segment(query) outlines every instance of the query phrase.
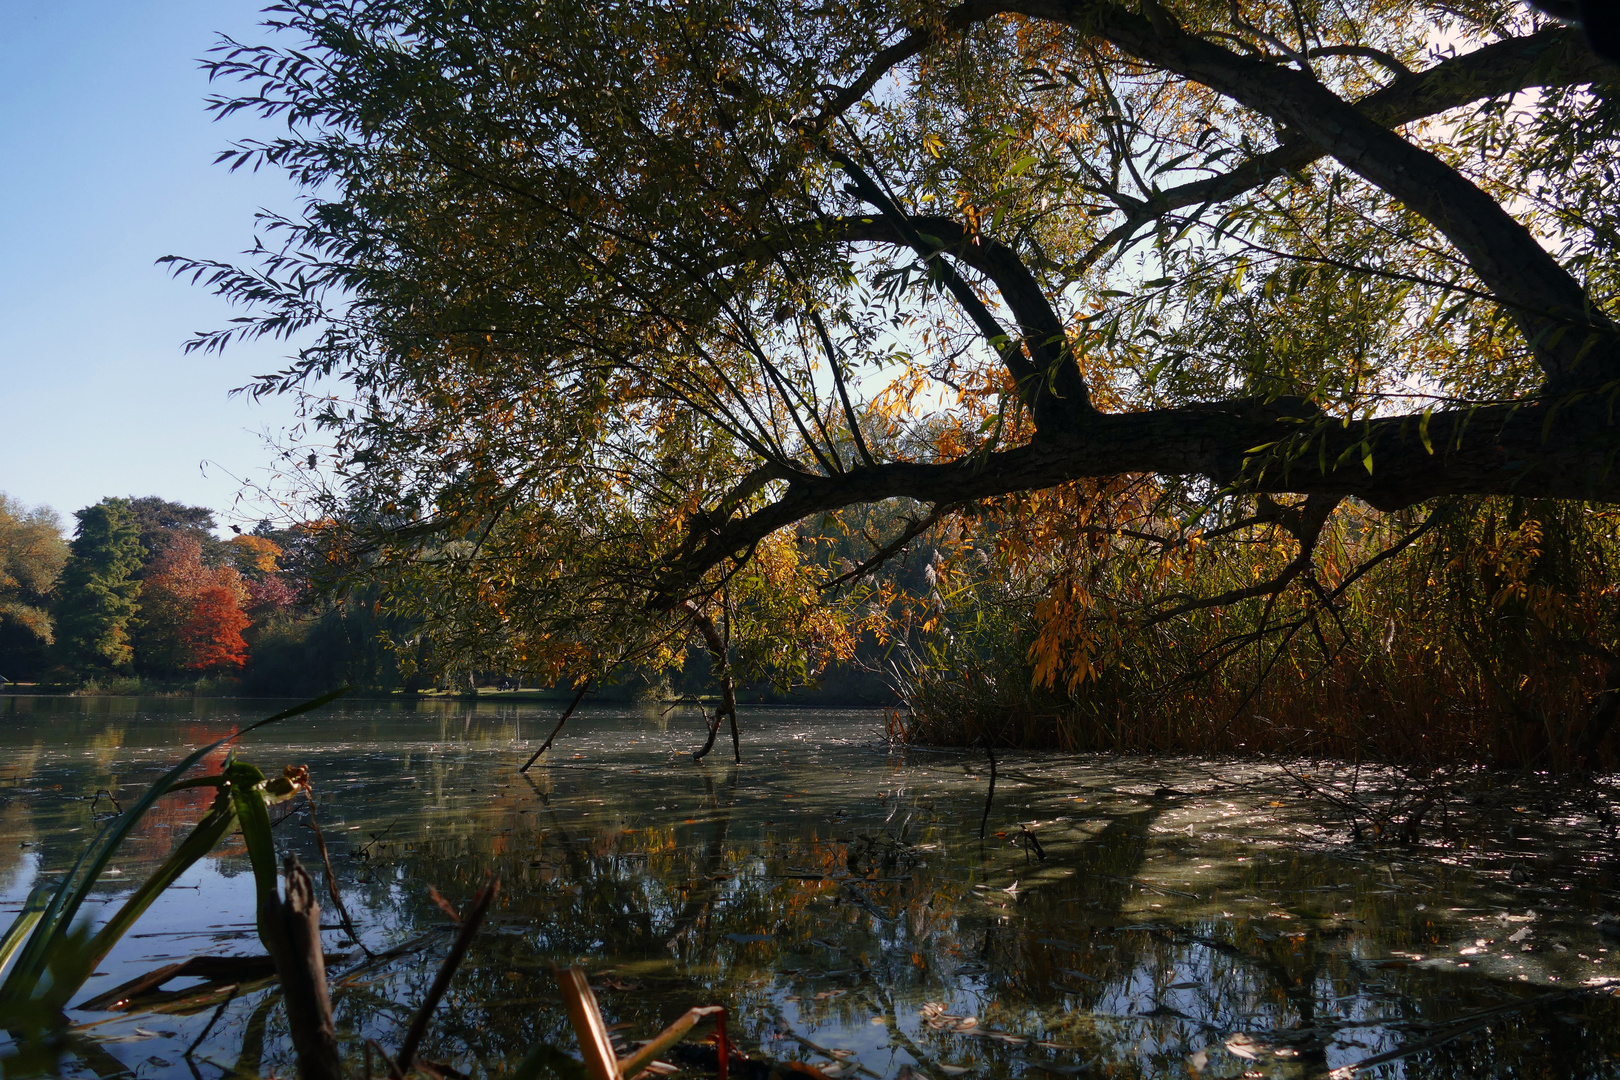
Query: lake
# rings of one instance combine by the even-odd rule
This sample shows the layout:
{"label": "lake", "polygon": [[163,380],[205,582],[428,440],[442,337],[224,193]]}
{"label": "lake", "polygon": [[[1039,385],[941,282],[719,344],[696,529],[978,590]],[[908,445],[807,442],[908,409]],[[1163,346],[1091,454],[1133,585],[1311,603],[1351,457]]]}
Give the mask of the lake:
{"label": "lake", "polygon": [[[809,1062],[830,1077],[1318,1077],[1620,1077],[1620,941],[1599,918],[1617,907],[1613,804],[1600,783],[1579,800],[1480,786],[1485,825],[1438,822],[1419,847],[1357,842],[1342,808],[1300,788],[1349,776],[1320,765],[1001,753],[987,815],[990,764],[984,753],[892,747],[880,711],[743,709],[743,764],[733,766],[724,734],[703,764],[690,757],[704,733],[695,707],[585,706],[527,775],[517,770],[556,724],[556,705],[353,701],[249,734],[235,752],[267,773],[307,765],[340,889],[364,946],[396,956],[368,961],[328,905],[313,831],[302,799],[275,832],[315,875],[325,913],[337,1023],[356,1064],[362,1035],[395,1048],[453,936],[429,886],[459,909],[491,874],[502,883],[493,913],[438,1012],[424,1053],[474,1076],[500,1076],[540,1040],[575,1052],[551,965],[584,965],[608,1019],[632,1045],[694,1005],[727,1005],[733,1036],[752,1056]],[[0,697],[0,927],[35,883],[64,872],[103,820],[192,750],[281,706],[242,700]],[[295,1073],[274,988],[175,981],[130,1012],[72,1011],[86,1038],[63,1066],[69,1075],[173,1077]],[[128,935],[77,999],[82,1004],[151,969],[195,955],[256,955],[252,876],[238,836],[186,874]],[[97,898],[113,902],[140,883],[205,811],[212,792],[193,788],[160,802],[116,858]]]}

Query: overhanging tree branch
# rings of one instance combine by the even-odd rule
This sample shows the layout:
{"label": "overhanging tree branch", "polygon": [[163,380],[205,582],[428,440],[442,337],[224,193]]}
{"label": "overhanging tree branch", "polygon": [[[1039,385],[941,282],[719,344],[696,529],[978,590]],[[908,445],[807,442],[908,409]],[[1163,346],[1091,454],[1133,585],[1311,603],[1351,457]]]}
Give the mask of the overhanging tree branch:
{"label": "overhanging tree branch", "polygon": [[1007,10],[1068,25],[1103,38],[1146,63],[1200,83],[1304,135],[1350,169],[1428,221],[1451,241],[1486,285],[1510,308],[1555,392],[1606,383],[1620,375],[1620,327],[1593,306],[1581,284],[1540,245],[1530,231],[1477,186],[1433,154],[1387,129],[1335,94],[1308,73],[1233,52],[1199,36],[1184,32],[1155,4],[1156,21],[1099,0],[1016,0]]}
{"label": "overhanging tree branch", "polygon": [[[1018,279],[1019,273],[1033,280],[1016,256],[1005,248],[989,261],[998,267],[1014,295],[1019,296],[1021,312],[1045,325],[1028,345],[1031,355],[1025,356],[1026,338],[1010,335],[956,271],[940,258],[945,244],[932,242],[869,173],[847,155],[829,149],[829,154],[850,176],[858,196],[881,211],[885,226],[939,273],[942,281],[999,355],[1031,411],[1038,432],[1045,436],[1083,423],[1094,413],[1088,390],[1071,353],[1066,348],[1064,331],[1042,296],[1036,288],[1033,295]],[[1058,352],[1045,367],[1037,361],[1051,355],[1055,338]],[[964,238],[963,248],[972,242],[959,225],[955,231]]]}
{"label": "overhanging tree branch", "polygon": [[[1355,108],[1381,126],[1396,127],[1474,102],[1537,87],[1551,88],[1586,84],[1609,73],[1584,44],[1577,29],[1556,26],[1527,36],[1495,42],[1400,78],[1355,103]],[[1176,209],[1228,201],[1262,186],[1281,175],[1301,170],[1329,152],[1309,139],[1296,137],[1223,173],[1172,187],[1126,209],[1126,220],[1109,232],[1080,261],[1088,266],[1154,220]]]}
{"label": "overhanging tree branch", "polygon": [[1610,395],[1584,397],[1564,404],[1502,404],[1344,423],[1287,401],[1250,399],[1095,417],[1082,433],[1038,441],[1013,449],[937,463],[890,462],[830,477],[802,474],[789,478],[784,493],[752,512],[722,520],[713,515],[699,521],[660,566],[649,605],[663,609],[681,601],[711,569],[764,537],[813,514],[901,496],[932,504],[957,504],[1089,478],[1134,473],[1207,477],[1215,483],[1263,492],[1357,497],[1382,510],[1394,510],[1435,496],[1472,494],[1514,494],[1620,503],[1620,433],[1610,416]]}

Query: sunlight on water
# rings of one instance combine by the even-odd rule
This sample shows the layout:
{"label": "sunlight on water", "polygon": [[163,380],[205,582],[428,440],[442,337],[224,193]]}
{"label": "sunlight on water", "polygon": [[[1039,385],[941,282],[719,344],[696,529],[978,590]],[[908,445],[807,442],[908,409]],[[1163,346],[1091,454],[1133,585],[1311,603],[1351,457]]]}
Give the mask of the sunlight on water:
{"label": "sunlight on water", "polygon": [[[450,939],[428,885],[460,906],[492,872],[504,883],[498,906],[440,1011],[427,1056],[495,1076],[539,1040],[574,1049],[550,973],[553,962],[586,965],[606,1014],[628,1040],[648,1037],[691,1005],[727,1004],[742,1045],[766,1058],[811,1061],[829,1076],[1137,1076],[1620,1076],[1620,1013],[1611,989],[1620,947],[1597,921],[1615,906],[1612,825],[1574,813],[1531,815],[1507,834],[1417,850],[1352,843],[1344,821],[1273,765],[1029,755],[1000,757],[994,803],[984,818],[989,765],[983,754],[891,749],[878,712],[745,709],[742,766],[730,764],[724,738],[703,765],[689,757],[702,738],[697,710],[630,706],[583,709],[526,777],[516,770],[556,722],[551,705],[351,703],[253,734],[238,753],[267,772],[307,764],[342,891],[366,946],[401,954],[367,963],[327,907],[334,996],[340,1029],[395,1046]],[[9,918],[37,877],[65,870],[99,822],[190,749],[262,714],[258,702],[0,698],[0,918]],[[275,994],[249,982],[236,991],[173,981],[131,1013],[74,1012],[98,1039],[67,1066],[76,1075],[218,1076],[228,1071],[294,1073]],[[156,967],[195,955],[257,955],[251,874],[239,838],[180,879],[86,985],[83,1002]],[[166,799],[124,848],[103,893],[111,901],[143,879],[205,810],[209,794],[195,789]],[[320,862],[303,802],[275,832],[313,870]]]}

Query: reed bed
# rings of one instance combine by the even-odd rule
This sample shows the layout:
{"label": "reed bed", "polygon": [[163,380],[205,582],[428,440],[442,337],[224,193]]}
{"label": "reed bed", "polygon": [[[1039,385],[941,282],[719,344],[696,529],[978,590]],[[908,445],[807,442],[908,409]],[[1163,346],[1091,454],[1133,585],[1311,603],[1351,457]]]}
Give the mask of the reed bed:
{"label": "reed bed", "polygon": [[[1615,709],[1620,692],[1620,546],[1612,512],[1529,500],[1479,499],[1397,516],[1354,507],[1328,522],[1311,568],[1279,592],[1193,610],[1170,620],[1155,617],[1182,598],[1219,596],[1274,577],[1296,553],[1261,531],[1219,550],[1184,555],[1176,571],[1149,584],[1141,552],[1106,551],[1086,564],[1087,603],[1069,606],[1069,624],[1051,627],[1051,580],[1074,568],[1046,567],[1047,580],[1030,589],[1027,569],[980,559],[978,574],[942,578],[940,631],[905,652],[891,671],[905,708],[892,719],[895,736],[922,743],[1130,753],[1275,754],[1413,763],[1462,762],[1563,771],[1615,768]],[[1064,668],[1040,662],[1054,635],[1073,653]],[[1415,534],[1394,556],[1376,557]]]}

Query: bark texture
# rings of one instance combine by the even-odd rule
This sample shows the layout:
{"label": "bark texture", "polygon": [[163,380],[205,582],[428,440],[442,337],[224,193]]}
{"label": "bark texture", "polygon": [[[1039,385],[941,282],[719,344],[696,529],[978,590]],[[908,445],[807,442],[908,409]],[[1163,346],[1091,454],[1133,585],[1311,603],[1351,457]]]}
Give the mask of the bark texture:
{"label": "bark texture", "polygon": [[312,880],[295,855],[288,855],[284,864],[285,893],[280,912],[284,932],[282,954],[274,957],[280,977],[290,1030],[302,1080],[341,1080],[342,1074],[319,933],[321,912]]}

